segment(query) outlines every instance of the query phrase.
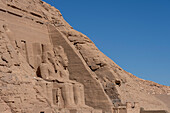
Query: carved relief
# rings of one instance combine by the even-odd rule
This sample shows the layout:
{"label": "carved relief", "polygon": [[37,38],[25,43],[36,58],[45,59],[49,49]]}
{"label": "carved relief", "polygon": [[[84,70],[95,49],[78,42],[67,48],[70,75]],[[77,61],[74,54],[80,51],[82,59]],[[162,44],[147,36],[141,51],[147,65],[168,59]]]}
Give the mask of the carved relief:
{"label": "carved relief", "polygon": [[21,53],[28,63],[27,56],[26,43],[26,41],[22,40],[21,40]]}
{"label": "carved relief", "polygon": [[34,67],[34,58],[33,51],[33,47],[32,43],[28,42],[26,44],[27,56],[27,60],[29,64],[33,69]]}
{"label": "carved relief", "polygon": [[69,79],[68,63],[68,59],[65,53],[63,48],[60,46],[58,48],[54,48],[55,58],[55,62],[57,62],[56,69],[59,69],[59,74],[61,80],[63,77],[63,81],[68,81]]}
{"label": "carved relief", "polygon": [[[30,65],[34,68],[38,75],[36,76],[40,77],[46,81],[48,82],[43,85],[44,86],[44,90],[45,94],[51,103],[59,108],[74,108],[80,106],[85,106],[84,89],[83,85],[77,82],[69,80],[68,61],[67,55],[65,53],[63,47],[59,46],[60,47],[53,48],[53,46],[49,44],[33,43],[27,43],[27,41],[23,40],[16,40],[12,38],[12,33],[10,29],[9,29],[7,25],[4,25],[3,27],[15,49],[18,50]],[[53,83],[57,85],[53,86]],[[38,73],[37,69],[38,70],[40,71]]]}
{"label": "carved relief", "polygon": [[64,102],[62,94],[61,88],[56,88],[58,89],[53,89],[53,101],[54,105],[57,105],[57,107],[62,108],[64,108]]}
{"label": "carved relief", "polygon": [[42,47],[40,43],[33,43],[33,47],[34,61],[34,69],[37,69],[39,65],[40,65],[42,61],[40,60],[42,60],[41,55],[42,57]]}
{"label": "carved relief", "polygon": [[[60,108],[64,107],[69,108],[75,107],[78,106],[85,106],[84,89],[83,85],[77,82],[69,80],[69,72],[67,68],[68,66],[68,59],[65,53],[63,48],[60,46],[56,48],[53,48],[51,45],[47,44],[42,44],[42,61],[40,65],[39,64],[40,76],[38,76],[42,78],[45,80],[49,81],[54,82],[55,85],[54,85],[52,90],[53,104]],[[50,96],[49,98],[51,98]],[[39,54],[40,56],[40,53]]]}
{"label": "carved relief", "polygon": [[77,84],[79,83],[75,84],[74,85],[74,92],[75,96],[74,94],[75,104],[79,106],[84,106],[85,104],[84,92],[84,88],[82,84]]}
{"label": "carved relief", "polygon": [[73,85],[70,83],[66,83],[62,85],[62,92],[64,100],[65,107],[75,107],[74,94],[73,89]]}
{"label": "carved relief", "polygon": [[68,64],[68,60],[66,56],[62,47],[57,48],[53,49],[50,45],[46,44],[47,45],[43,45],[42,52],[42,62],[39,67],[41,75],[42,78],[48,80],[56,80],[60,82],[68,81],[69,79],[69,73],[67,68]]}
{"label": "carved relief", "polygon": [[58,77],[58,71],[56,67],[57,67],[57,65],[55,61],[55,58],[54,53],[52,47],[49,46],[51,45],[43,45],[42,56],[42,63],[41,63],[39,68],[40,68],[41,77],[46,80],[59,80],[57,79]]}
{"label": "carved relief", "polygon": [[13,46],[15,46],[15,42],[14,37],[15,37],[14,33],[10,30],[7,24],[3,25],[3,27],[12,45]]}

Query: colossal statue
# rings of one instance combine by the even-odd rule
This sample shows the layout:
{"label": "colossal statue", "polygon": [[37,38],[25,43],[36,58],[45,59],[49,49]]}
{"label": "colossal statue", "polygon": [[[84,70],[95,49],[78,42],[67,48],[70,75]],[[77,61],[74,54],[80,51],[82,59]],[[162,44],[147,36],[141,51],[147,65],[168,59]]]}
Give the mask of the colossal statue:
{"label": "colossal statue", "polygon": [[69,80],[69,72],[67,68],[68,66],[68,59],[65,53],[63,48],[60,46],[56,48],[54,48],[50,45],[43,45],[42,48],[42,62],[39,67],[41,76],[44,80],[51,81],[55,82],[54,83],[52,92],[53,96],[53,104],[59,106],[57,107],[62,108],[63,106],[67,108],[72,108],[78,106],[85,106],[84,89],[83,85],[75,81]]}

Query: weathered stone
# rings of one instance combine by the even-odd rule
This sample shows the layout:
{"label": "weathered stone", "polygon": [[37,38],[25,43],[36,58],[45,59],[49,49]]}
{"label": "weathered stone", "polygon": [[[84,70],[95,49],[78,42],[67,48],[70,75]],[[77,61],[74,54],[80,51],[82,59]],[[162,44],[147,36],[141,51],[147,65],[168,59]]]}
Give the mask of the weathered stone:
{"label": "weathered stone", "polygon": [[[102,53],[98,49],[88,37],[72,28],[63,18],[59,10],[40,0],[0,0],[0,98],[0,112],[5,113],[115,113],[139,113],[142,106],[144,109],[159,110],[157,109],[169,111],[169,101],[165,100],[169,98],[169,93],[168,91],[169,87],[160,85],[149,81],[144,81],[125,71]],[[140,107],[138,103],[132,104],[126,102],[136,102],[140,103]]]}

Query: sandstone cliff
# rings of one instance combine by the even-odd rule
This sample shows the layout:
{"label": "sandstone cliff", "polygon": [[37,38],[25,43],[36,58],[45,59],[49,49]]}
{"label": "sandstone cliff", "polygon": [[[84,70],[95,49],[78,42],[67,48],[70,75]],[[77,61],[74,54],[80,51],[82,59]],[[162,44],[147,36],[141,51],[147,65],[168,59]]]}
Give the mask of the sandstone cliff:
{"label": "sandstone cliff", "polygon": [[170,111],[170,97],[168,91],[170,87],[157,84],[153,82],[140,79],[129,73],[124,70],[101,52],[98,49],[92,41],[88,37],[72,28],[63,18],[59,10],[40,0],[0,0],[0,98],[0,113],[77,113],[112,113],[115,106],[122,106],[129,102],[139,102],[139,106],[147,110],[165,110]]}

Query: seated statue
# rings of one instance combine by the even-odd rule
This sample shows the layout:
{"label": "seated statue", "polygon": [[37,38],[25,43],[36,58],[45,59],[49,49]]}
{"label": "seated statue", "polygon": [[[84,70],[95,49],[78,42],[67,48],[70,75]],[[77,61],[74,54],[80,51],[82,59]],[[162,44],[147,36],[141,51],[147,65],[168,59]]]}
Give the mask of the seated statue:
{"label": "seated statue", "polygon": [[[53,52],[53,48],[49,45],[44,45],[43,47],[42,60],[42,64],[41,62],[40,69],[41,77],[46,80],[56,80],[60,82],[70,81],[69,80],[69,73],[67,68],[68,64],[68,60],[64,52],[64,49],[61,47],[55,48]],[[62,54],[57,54],[60,52]]]}
{"label": "seated statue", "polygon": [[53,103],[59,107],[63,107],[63,106],[68,108],[72,107],[81,106],[85,106],[84,89],[83,85],[75,81],[69,80],[69,72],[67,66],[68,68],[68,59],[65,53],[63,48],[60,46],[58,47],[53,49],[53,47],[49,45],[43,45],[42,56],[42,62],[40,65],[39,70],[40,68],[41,77],[45,80],[50,81],[54,81],[53,90],[53,97],[54,97],[53,101],[54,101]]}

